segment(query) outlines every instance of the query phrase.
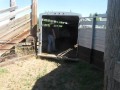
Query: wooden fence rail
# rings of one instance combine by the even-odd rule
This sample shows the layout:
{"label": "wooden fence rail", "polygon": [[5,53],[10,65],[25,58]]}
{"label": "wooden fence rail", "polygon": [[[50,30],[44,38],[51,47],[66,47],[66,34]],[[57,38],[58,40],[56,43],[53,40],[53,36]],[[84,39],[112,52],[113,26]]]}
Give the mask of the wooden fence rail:
{"label": "wooden fence rail", "polygon": [[105,40],[105,35],[106,25],[106,21],[96,21],[95,25],[95,29],[94,32],[95,36],[93,37],[92,36],[93,32],[92,34],[93,30],[93,20],[90,19],[90,21],[81,21],[80,23],[78,35],[79,37],[78,36],[79,44],[79,45],[84,46],[88,47],[86,48],[91,48],[92,42],[92,37],[94,40],[96,42],[93,43],[95,47],[92,48],[103,52],[104,52]]}
{"label": "wooden fence rail", "polygon": [[5,9],[0,10],[0,14],[1,14],[12,11],[18,8],[17,6],[15,6]]}
{"label": "wooden fence rail", "polygon": [[[35,31],[36,31],[34,27],[35,26],[37,25],[36,21],[38,21],[34,19],[37,19],[37,0],[32,0],[32,5],[24,7],[25,8],[18,9],[18,6],[14,3],[16,3],[15,0],[9,0],[11,1],[10,4],[11,7],[6,9],[0,10],[0,14],[7,13],[7,15],[0,17],[0,23],[4,21],[8,20],[8,23],[4,24],[5,25],[0,26],[0,56],[4,53],[9,50],[18,43],[20,42],[28,36],[33,34],[30,32],[34,30]],[[21,13],[25,15],[22,16],[16,19],[16,17],[15,19],[16,15],[20,15]],[[30,13],[25,14],[23,13],[27,11],[28,11],[28,9]],[[35,33],[37,32],[32,32]]]}
{"label": "wooden fence rail", "polygon": [[[79,55],[81,59],[87,60],[91,63],[93,63],[103,68],[104,66],[103,62],[103,58],[105,47],[105,41],[106,25],[106,20],[108,20],[104,17],[107,15],[98,15],[100,16],[90,17],[82,17],[80,20],[79,28],[78,33],[78,39],[79,51]],[[100,19],[98,22],[96,18],[99,18]]]}
{"label": "wooden fence rail", "polygon": [[4,21],[13,17],[20,13],[22,13],[26,11],[31,9],[31,6],[26,6],[28,7],[25,7],[16,11],[10,13],[10,14],[0,18],[0,22]]}

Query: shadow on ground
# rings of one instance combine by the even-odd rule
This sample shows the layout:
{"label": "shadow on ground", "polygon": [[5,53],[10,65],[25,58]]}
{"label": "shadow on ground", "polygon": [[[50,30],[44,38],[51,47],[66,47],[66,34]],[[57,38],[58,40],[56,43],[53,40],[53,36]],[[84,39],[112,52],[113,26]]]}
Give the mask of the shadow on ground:
{"label": "shadow on ground", "polygon": [[44,76],[38,79],[35,84],[33,88],[31,89],[34,90],[102,90],[103,84],[103,72],[90,65],[87,63],[82,61],[78,62],[72,62],[60,61],[56,61],[56,60],[54,61],[58,64],[62,64],[60,66],[51,72]]}

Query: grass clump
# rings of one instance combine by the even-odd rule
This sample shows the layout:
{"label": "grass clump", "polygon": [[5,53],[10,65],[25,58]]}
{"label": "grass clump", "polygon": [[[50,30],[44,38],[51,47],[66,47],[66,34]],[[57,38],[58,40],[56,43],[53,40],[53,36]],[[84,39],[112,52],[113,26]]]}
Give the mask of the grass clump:
{"label": "grass clump", "polygon": [[0,75],[6,73],[8,73],[8,70],[3,68],[0,68]]}

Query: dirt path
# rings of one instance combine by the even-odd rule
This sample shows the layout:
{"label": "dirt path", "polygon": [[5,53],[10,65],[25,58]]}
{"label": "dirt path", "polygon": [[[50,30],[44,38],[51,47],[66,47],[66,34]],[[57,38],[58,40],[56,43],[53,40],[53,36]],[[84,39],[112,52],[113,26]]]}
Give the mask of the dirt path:
{"label": "dirt path", "polygon": [[26,60],[18,61],[13,64],[6,66],[0,68],[0,90],[89,90],[102,90],[103,74],[102,72],[95,69],[90,65],[86,63],[82,62],[79,63],[67,62],[60,61],[60,62],[53,60],[54,61],[42,60],[39,59],[37,60],[33,57]]}

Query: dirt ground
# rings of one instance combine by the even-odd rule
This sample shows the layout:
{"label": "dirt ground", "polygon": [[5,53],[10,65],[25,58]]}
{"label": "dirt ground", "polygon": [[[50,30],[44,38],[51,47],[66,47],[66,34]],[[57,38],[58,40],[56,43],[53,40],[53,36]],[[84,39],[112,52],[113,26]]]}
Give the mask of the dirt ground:
{"label": "dirt ground", "polygon": [[23,60],[17,61],[13,64],[8,65],[3,67],[0,67],[0,90],[102,90],[103,84],[103,72],[100,71],[94,67],[86,63],[81,61],[79,62],[69,62],[53,60],[41,59],[37,59],[37,60],[33,57],[29,58],[27,59],[29,60]]}

